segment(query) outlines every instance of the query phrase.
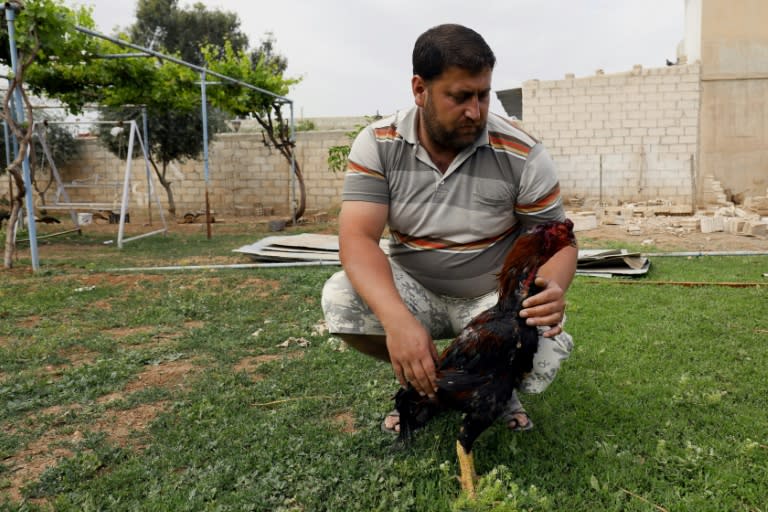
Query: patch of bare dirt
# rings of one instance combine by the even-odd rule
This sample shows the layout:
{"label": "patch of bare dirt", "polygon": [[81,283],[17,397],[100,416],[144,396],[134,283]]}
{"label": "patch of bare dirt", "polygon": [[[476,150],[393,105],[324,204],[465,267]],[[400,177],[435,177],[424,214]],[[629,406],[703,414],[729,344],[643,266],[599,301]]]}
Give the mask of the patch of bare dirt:
{"label": "patch of bare dirt", "polygon": [[707,233],[702,233],[698,231],[689,231],[679,228],[655,226],[649,223],[648,225],[640,225],[640,230],[634,233],[629,233],[625,227],[617,225],[606,225],[590,230],[579,231],[576,234],[582,248],[601,248],[601,242],[624,243],[635,245],[646,245],[653,249],[648,252],[673,251],[768,251],[768,239],[760,237],[745,236],[721,232]]}
{"label": "patch of bare dirt", "polygon": [[198,373],[200,369],[193,360],[179,360],[153,365],[147,366],[135,379],[129,382],[119,391],[105,395],[97,399],[97,403],[107,403],[122,399],[127,395],[150,387],[169,389],[178,389],[183,390],[188,383],[189,379]]}
{"label": "patch of bare dirt", "polygon": [[136,327],[122,327],[107,329],[103,330],[102,332],[110,336],[119,340],[133,335],[142,334],[148,334],[154,332],[157,328],[154,326],[138,326]]}
{"label": "patch of bare dirt", "polygon": [[45,416],[61,417],[66,415],[74,411],[79,411],[83,410],[83,406],[80,404],[76,404],[58,405],[58,404],[43,409],[33,416],[33,419]]}
{"label": "patch of bare dirt", "polygon": [[104,300],[102,299],[103,300],[98,300],[90,303],[90,306],[96,309],[97,309],[105,311],[111,311],[112,309],[112,305],[108,300]]}
{"label": "patch of bare dirt", "polygon": [[266,363],[282,359],[296,359],[305,356],[302,352],[295,351],[279,355],[269,354],[254,356],[249,356],[242,359],[233,366],[234,371],[239,372],[244,372],[250,377],[253,382],[259,382],[265,378],[257,372],[260,366]]}
{"label": "patch of bare dirt", "polygon": [[[110,411],[93,424],[93,430],[106,433],[108,439],[119,446],[124,447],[131,445],[130,441],[134,435],[144,432],[151,423],[167,406],[167,402],[162,401],[146,404],[142,404],[134,408],[130,409]],[[143,448],[134,444],[134,448]]]}
{"label": "patch of bare dirt", "polygon": [[[130,446],[138,450],[143,448],[140,441],[140,435],[166,406],[167,402],[155,402],[124,410],[109,410],[95,420],[79,427],[73,433],[71,425],[66,428],[55,428],[64,421],[53,420],[54,427],[30,443],[23,449],[4,460],[4,465],[9,468],[9,486],[5,491],[10,499],[17,501],[22,499],[21,488],[29,482],[37,480],[45,470],[56,465],[60,460],[74,455],[73,448],[83,440],[85,431],[103,432],[111,442],[123,447]],[[161,364],[149,366],[119,392],[109,394],[98,399],[97,403],[105,404],[123,398],[128,394],[150,387],[162,387],[168,389],[184,388],[189,380],[200,368],[191,361],[174,361]],[[29,417],[28,421],[33,422],[45,416],[63,417],[74,411],[84,410],[81,404],[55,405],[44,409]],[[89,354],[83,349],[82,354]],[[81,353],[76,351],[75,356]]]}
{"label": "patch of bare dirt", "polygon": [[74,434],[57,436],[47,433],[31,443],[24,449],[5,459],[4,463],[9,470],[9,487],[4,491],[11,500],[18,501],[22,499],[21,491],[22,487],[31,482],[37,480],[44,471],[55,466],[60,459],[71,457],[74,453],[68,448],[63,447],[61,443],[70,442],[77,442],[82,440],[82,435],[79,431]]}
{"label": "patch of bare dirt", "polygon": [[191,360],[180,360],[154,365],[148,366],[137,378],[127,384],[124,389],[126,393],[131,393],[149,387],[160,387],[168,389],[179,388],[183,388],[186,386],[188,379],[199,371],[199,367]]}
{"label": "patch of bare dirt", "polygon": [[50,373],[55,375],[62,374],[66,369],[73,368],[77,368],[94,362],[98,356],[98,352],[92,351],[79,345],[76,345],[63,350],[59,353],[60,357],[67,359],[67,363],[59,365],[49,365],[45,366],[45,370]]}
{"label": "patch of bare dirt", "polygon": [[140,283],[143,288],[146,283],[153,283],[162,281],[166,278],[162,275],[156,274],[103,274],[85,274],[79,277],[81,282],[84,286],[96,286],[108,284],[114,286],[124,286],[128,288],[134,288],[139,287]]}
{"label": "patch of bare dirt", "polygon": [[0,348],[6,348],[10,347],[13,343],[12,339],[10,337],[4,336],[0,336]]}
{"label": "patch of bare dirt", "polygon": [[235,290],[246,290],[251,293],[256,291],[255,295],[261,298],[273,296],[276,292],[280,290],[280,285],[279,281],[273,280],[268,280],[256,278],[248,278],[238,284],[235,288]]}
{"label": "patch of bare dirt", "polygon": [[[4,491],[11,500],[18,501],[22,500],[21,489],[30,482],[37,480],[47,469],[56,466],[61,459],[72,457],[75,449],[85,438],[84,432],[88,431],[105,433],[109,441],[121,447],[131,446],[138,451],[144,447],[137,441],[148,426],[167,405],[166,401],[148,404],[143,404],[131,409],[109,411],[97,420],[71,432],[71,428],[63,429],[52,429],[30,443],[22,450],[5,459],[4,463],[9,470],[9,487]],[[60,415],[81,406],[53,406],[42,411],[43,414]]]}
{"label": "patch of bare dirt", "polygon": [[353,415],[349,411],[345,411],[338,414],[333,417],[333,422],[341,431],[341,432],[349,434],[356,433],[355,422]]}
{"label": "patch of bare dirt", "polygon": [[17,326],[21,328],[32,329],[36,328],[40,323],[42,317],[38,315],[33,315],[25,318],[17,322]]}
{"label": "patch of bare dirt", "polygon": [[[121,342],[126,338],[136,335],[147,335],[152,334],[151,341],[160,342],[176,339],[180,337],[187,331],[203,328],[206,322],[200,321],[187,321],[182,324],[183,329],[171,332],[162,327],[148,325],[131,327],[119,327],[103,330],[102,332]],[[124,346],[131,346],[131,344],[127,344]],[[154,332],[159,330],[161,332]]]}

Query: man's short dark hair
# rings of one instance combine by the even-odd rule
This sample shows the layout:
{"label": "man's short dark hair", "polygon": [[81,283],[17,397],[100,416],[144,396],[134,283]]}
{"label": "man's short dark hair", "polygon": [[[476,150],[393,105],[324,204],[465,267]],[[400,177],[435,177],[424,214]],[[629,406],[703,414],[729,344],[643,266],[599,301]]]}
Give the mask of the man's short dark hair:
{"label": "man's short dark hair", "polygon": [[413,74],[421,76],[424,80],[428,81],[438,77],[449,67],[454,66],[476,74],[487,68],[493,69],[496,60],[493,52],[480,34],[473,30],[458,24],[442,24],[434,27],[421,34],[416,41],[412,55]]}

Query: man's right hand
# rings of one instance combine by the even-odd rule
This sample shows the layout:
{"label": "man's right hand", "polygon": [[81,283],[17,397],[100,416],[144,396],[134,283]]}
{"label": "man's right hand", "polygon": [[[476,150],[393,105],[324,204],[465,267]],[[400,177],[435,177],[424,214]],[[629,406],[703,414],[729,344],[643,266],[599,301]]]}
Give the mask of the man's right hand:
{"label": "man's right hand", "polygon": [[390,263],[378,244],[388,218],[389,205],[357,201],[344,201],[339,219],[340,258],[348,277],[359,294],[365,301],[383,325],[386,333],[386,345],[395,375],[403,388],[409,383],[422,395],[434,396],[436,389],[435,361],[439,355],[429,333],[411,313],[403,302],[393,280]]}
{"label": "man's right hand", "polygon": [[409,384],[423,396],[433,398],[437,390],[435,362],[438,357],[437,349],[430,335],[420,322],[414,316],[407,319],[403,318],[398,324],[387,329],[386,343],[395,376],[404,388]]}

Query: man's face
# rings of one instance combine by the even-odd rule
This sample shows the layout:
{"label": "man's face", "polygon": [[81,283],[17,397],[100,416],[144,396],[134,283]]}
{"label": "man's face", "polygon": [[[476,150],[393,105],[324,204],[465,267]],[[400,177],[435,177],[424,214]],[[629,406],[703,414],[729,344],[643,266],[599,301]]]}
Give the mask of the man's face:
{"label": "man's face", "polygon": [[475,75],[461,68],[450,67],[437,78],[427,83],[418,77],[414,77],[413,86],[416,102],[422,109],[421,119],[427,135],[433,143],[443,148],[458,152],[474,143],[485,127],[489,108],[492,70],[488,68]]}

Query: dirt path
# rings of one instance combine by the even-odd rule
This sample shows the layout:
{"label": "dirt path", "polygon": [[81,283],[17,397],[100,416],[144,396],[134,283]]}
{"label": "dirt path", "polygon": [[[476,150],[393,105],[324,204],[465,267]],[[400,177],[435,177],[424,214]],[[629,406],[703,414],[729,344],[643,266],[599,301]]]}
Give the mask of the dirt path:
{"label": "dirt path", "polygon": [[758,251],[768,253],[768,239],[764,237],[743,236],[719,232],[711,233],[691,232],[681,228],[667,227],[641,226],[641,231],[631,234],[624,226],[609,225],[601,226],[596,229],[578,232],[577,235],[582,245],[588,248],[599,248],[601,243],[608,242],[614,242],[648,246],[648,252],[669,251]]}

